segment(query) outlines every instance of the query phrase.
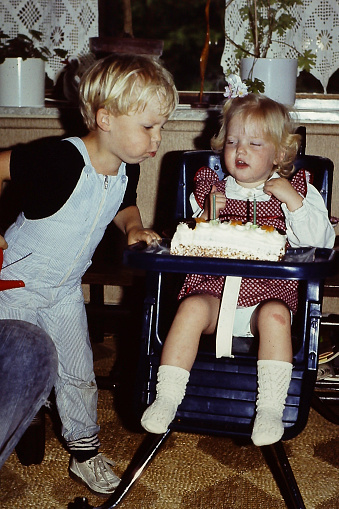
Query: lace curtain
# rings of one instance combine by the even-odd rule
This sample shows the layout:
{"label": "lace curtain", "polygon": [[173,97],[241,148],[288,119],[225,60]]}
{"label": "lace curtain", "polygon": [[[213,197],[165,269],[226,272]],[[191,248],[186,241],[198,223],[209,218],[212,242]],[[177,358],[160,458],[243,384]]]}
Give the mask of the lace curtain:
{"label": "lace curtain", "polygon": [[[43,33],[43,44],[53,53],[54,48],[60,48],[68,51],[67,59],[78,59],[81,66],[86,66],[93,61],[93,57],[90,53],[89,46],[89,38],[98,36],[98,0],[7,0],[0,3],[0,15],[1,29],[12,38],[19,33],[28,34],[29,29],[34,29]],[[64,65],[59,57],[53,56],[46,63],[46,73],[54,82]]]}
{"label": "lace curtain", "polygon": [[[276,37],[278,41],[272,44],[268,58],[274,58],[295,57],[292,50],[286,46],[278,44],[282,40],[288,43],[293,43],[297,50],[302,51],[309,49],[316,54],[316,64],[311,70],[311,74],[321,82],[325,94],[329,79],[339,66],[339,0],[304,0],[302,6],[295,6],[291,8],[291,13],[297,20],[296,27],[286,33],[286,38]],[[246,4],[247,0],[234,0],[230,2],[226,0],[226,5],[230,3],[225,13],[225,32],[235,42],[241,44],[244,39],[247,27],[239,15],[239,8]],[[226,75],[232,72],[238,72],[239,63],[235,56],[235,48],[226,38],[221,64]]]}

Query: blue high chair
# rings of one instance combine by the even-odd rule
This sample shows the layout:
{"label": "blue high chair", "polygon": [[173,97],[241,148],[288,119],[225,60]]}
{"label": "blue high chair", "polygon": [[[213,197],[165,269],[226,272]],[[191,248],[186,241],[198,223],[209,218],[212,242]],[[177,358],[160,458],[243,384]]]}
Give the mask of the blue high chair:
{"label": "blue high chair", "polygon": [[[283,446],[283,441],[296,437],[306,425],[317,375],[318,341],[324,278],[338,270],[338,259],[335,250],[309,248],[289,249],[282,262],[270,262],[175,256],[169,254],[168,245],[165,241],[160,246],[152,248],[141,245],[132,246],[124,252],[124,260],[127,265],[146,270],[146,287],[140,347],[139,369],[135,392],[135,403],[136,415],[139,420],[143,411],[155,398],[156,377],[163,343],[175,312],[177,294],[185,274],[190,273],[290,279],[299,279],[299,309],[293,325],[293,338],[294,352],[292,377],[283,418],[285,430],[282,440],[274,444],[260,448],[272,471],[288,508],[301,509],[305,506]],[[145,469],[172,431],[211,434],[239,439],[249,442],[253,425],[257,387],[256,365],[257,361],[257,346],[254,340],[246,338],[233,338],[233,358],[215,358],[215,342],[206,347],[206,341],[202,342],[192,370],[185,397],[168,431],[162,435],[148,434],[125,472],[117,489],[99,509],[109,509],[117,506]],[[192,212],[189,199],[193,186],[193,178],[199,167],[208,166],[218,172],[220,179],[225,175],[218,155],[207,150],[183,152],[181,160],[181,168],[177,194],[176,221],[188,219]],[[326,206],[330,211],[333,164],[329,159],[316,156],[306,156],[301,151],[295,162],[296,170],[303,168],[310,172],[310,178],[322,195]]]}

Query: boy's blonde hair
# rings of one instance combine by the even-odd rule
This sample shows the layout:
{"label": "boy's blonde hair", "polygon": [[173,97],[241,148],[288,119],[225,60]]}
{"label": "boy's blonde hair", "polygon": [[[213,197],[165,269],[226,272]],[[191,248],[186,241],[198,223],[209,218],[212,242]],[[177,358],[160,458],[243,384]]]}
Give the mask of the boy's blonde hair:
{"label": "boy's blonde hair", "polygon": [[96,126],[96,113],[100,108],[104,108],[114,115],[125,115],[131,112],[143,111],[146,106],[153,97],[158,97],[161,109],[161,115],[168,117],[174,110],[178,102],[178,94],[171,74],[153,57],[125,54],[115,54],[99,60],[85,72],[80,81],[79,93],[80,109],[85,123],[89,130],[94,130]]}
{"label": "boy's blonde hair", "polygon": [[278,172],[281,177],[289,177],[293,172],[293,162],[299,149],[301,137],[294,133],[292,126],[289,110],[283,105],[265,96],[257,94],[248,94],[247,96],[239,97],[230,100],[226,102],[223,108],[223,118],[221,128],[218,135],[211,140],[211,145],[214,150],[219,152],[223,151],[227,135],[227,130],[230,122],[234,117],[239,115],[243,122],[248,119],[255,121],[262,130],[264,135],[273,143],[276,149],[276,153],[283,153],[283,160],[272,170]]}

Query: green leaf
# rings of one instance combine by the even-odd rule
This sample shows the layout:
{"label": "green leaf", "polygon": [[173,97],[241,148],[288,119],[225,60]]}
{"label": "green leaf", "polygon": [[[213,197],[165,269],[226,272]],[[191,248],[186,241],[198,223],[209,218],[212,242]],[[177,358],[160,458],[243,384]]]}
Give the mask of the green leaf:
{"label": "green leaf", "polygon": [[[52,54],[46,46],[39,46],[39,44],[42,40],[43,36],[42,32],[34,30],[30,30],[29,33],[31,37],[25,34],[18,33],[16,37],[9,39],[9,36],[0,30],[0,40],[4,39],[4,42],[0,42],[0,65],[6,58],[21,57],[25,60],[28,58],[39,58],[45,61],[48,61]],[[67,54],[67,51],[58,48],[59,56],[64,59]]]}
{"label": "green leaf", "polygon": [[246,79],[248,80],[243,80],[245,84],[248,88],[248,92],[253,93],[264,93],[265,89],[265,85],[263,81],[257,78],[253,79],[255,80]]}
{"label": "green leaf", "polygon": [[66,50],[62,50],[64,49],[56,48],[58,49],[54,49],[54,51],[55,55],[61,58],[61,59],[65,59],[67,57],[68,51]]}
{"label": "green leaf", "polygon": [[35,39],[40,42],[42,40],[43,34],[42,32],[38,31],[31,29],[33,30],[29,30],[29,32],[31,35],[33,39]]}
{"label": "green leaf", "polygon": [[316,55],[310,50],[305,50],[304,54],[299,55],[298,60],[298,65],[301,69],[306,71],[309,72],[316,63]]}

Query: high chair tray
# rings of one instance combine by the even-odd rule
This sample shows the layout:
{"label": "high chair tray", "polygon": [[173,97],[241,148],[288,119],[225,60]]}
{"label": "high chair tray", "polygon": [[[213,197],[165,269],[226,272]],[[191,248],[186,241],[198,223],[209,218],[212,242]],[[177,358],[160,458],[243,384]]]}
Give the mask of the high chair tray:
{"label": "high chair tray", "polygon": [[124,251],[123,260],[124,264],[138,269],[155,272],[191,273],[216,275],[220,276],[225,275],[272,279],[276,278],[306,280],[322,280],[338,271],[339,267],[339,254],[336,250],[321,248],[289,248],[281,261],[260,261],[219,258],[197,257],[171,255],[169,251],[169,240],[165,238],[162,242],[148,246],[142,242],[130,246]]}

